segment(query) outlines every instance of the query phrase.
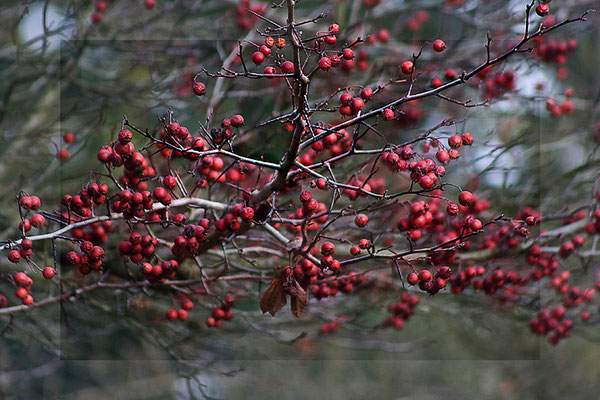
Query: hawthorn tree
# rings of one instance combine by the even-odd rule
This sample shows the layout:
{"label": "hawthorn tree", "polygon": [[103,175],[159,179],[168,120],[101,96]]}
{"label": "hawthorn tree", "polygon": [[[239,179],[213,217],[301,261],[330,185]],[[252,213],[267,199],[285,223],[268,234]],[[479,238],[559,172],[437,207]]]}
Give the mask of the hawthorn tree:
{"label": "hawthorn tree", "polygon": [[[409,342],[411,318],[434,307],[455,314],[463,308],[515,318],[525,340],[508,357],[536,355],[538,335],[552,346],[575,334],[597,338],[599,269],[594,265],[600,219],[597,156],[600,128],[592,118],[597,105],[591,92],[567,87],[569,58],[576,55],[580,44],[572,33],[585,28],[595,16],[586,1],[574,5],[521,1],[515,9],[476,1],[477,13],[462,1],[448,1],[415,11],[408,5],[365,0],[345,9],[338,1],[317,5],[291,0],[268,4],[243,0],[224,15],[239,31],[239,38],[212,44],[183,41],[120,41],[123,27],[105,15],[127,13],[127,6],[115,1],[69,5],[69,20],[58,27],[44,27],[43,44],[31,54],[59,68],[45,72],[45,84],[59,80],[65,86],[58,119],[35,121],[61,137],[52,155],[60,171],[61,192],[40,194],[48,163],[33,163],[42,177],[10,184],[13,215],[1,246],[7,261],[3,264],[0,309],[3,336],[19,336],[20,318],[44,321],[66,328],[58,335],[63,357],[85,358],[82,348],[71,346],[84,327],[92,342],[91,328],[106,315],[139,340],[150,341],[184,364],[186,358],[237,358],[235,341],[247,330],[257,331],[294,349],[292,354],[310,353],[314,344],[338,339],[353,348],[393,349],[397,338]],[[157,24],[171,15],[180,16],[185,34],[193,38],[193,16],[208,6],[146,1],[143,6],[150,14],[130,31],[151,27],[166,35],[172,28]],[[433,19],[449,14],[468,27],[467,40],[419,33]],[[572,131],[589,154],[576,154],[566,170],[554,152],[573,142]],[[108,136],[97,137],[83,132],[109,109]],[[80,153],[92,148],[97,160],[81,160],[80,176],[67,170]],[[101,71],[106,54],[117,74],[103,75],[92,66],[76,65],[89,57]],[[57,54],[47,40],[68,30],[72,35]],[[163,101],[154,103],[139,96],[141,83],[148,83]],[[150,72],[151,80],[137,80],[126,72],[133,64]],[[403,17],[385,29],[376,26],[388,13]],[[5,87],[5,105],[9,111],[17,80]],[[221,337],[223,344],[199,340],[194,336]],[[111,39],[90,44],[87,35],[105,36]],[[12,114],[2,114],[3,129],[12,125]],[[80,78],[82,71],[101,78],[96,82]],[[22,78],[26,82],[40,73],[34,69]],[[59,320],[43,313],[48,309],[56,310]],[[167,69],[171,61],[178,66],[174,74]],[[154,121],[139,114],[150,109]],[[219,25],[207,20],[207,31]],[[127,54],[126,63],[115,54]]]}

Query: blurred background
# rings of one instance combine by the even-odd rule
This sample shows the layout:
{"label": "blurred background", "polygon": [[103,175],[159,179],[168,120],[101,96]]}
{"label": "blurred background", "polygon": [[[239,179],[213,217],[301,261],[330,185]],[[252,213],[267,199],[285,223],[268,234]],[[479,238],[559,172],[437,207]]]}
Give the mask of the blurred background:
{"label": "blurred background", "polygon": [[[373,329],[386,315],[385,305],[399,293],[385,286],[373,296],[346,296],[339,301],[321,302],[311,315],[295,320],[287,311],[268,321],[258,312],[257,297],[266,288],[256,285],[256,298],[239,301],[233,323],[219,330],[207,330],[201,316],[173,326],[157,318],[170,304],[150,305],[144,293],[106,291],[71,302],[0,317],[0,399],[194,399],[198,398],[331,399],[596,399],[600,389],[600,353],[597,308],[590,327],[573,329],[572,337],[555,347],[528,331],[528,322],[537,306],[545,302],[543,291],[531,308],[503,304],[482,295],[455,296],[445,291],[431,298],[422,297],[415,315],[402,331]],[[190,0],[107,1],[102,12],[94,1],[3,1],[0,13],[0,238],[16,237],[19,218],[15,198],[21,189],[39,195],[47,205],[57,204],[62,195],[80,189],[100,167],[95,155],[100,147],[116,137],[125,116],[137,126],[153,133],[170,108],[181,123],[198,131],[212,111],[217,120],[240,112],[249,127],[291,109],[286,85],[262,81],[209,79],[202,70],[216,71],[224,64],[236,69],[237,39],[259,40],[256,28],[266,26],[249,9],[285,24],[285,11],[260,1]],[[449,117],[459,121],[456,127],[443,128],[440,133],[472,132],[477,143],[449,172],[448,180],[466,185],[475,182],[497,208],[511,216],[526,205],[548,214],[568,214],[588,204],[598,176],[598,121],[600,46],[599,15],[591,14],[587,23],[571,24],[547,37],[558,42],[576,41],[576,48],[560,61],[536,54],[515,57],[498,68],[515,74],[514,88],[496,93],[481,78],[454,93],[477,102],[492,99],[492,107],[466,108],[434,98],[406,106],[397,128],[398,139],[410,139]],[[422,42],[442,38],[449,47],[442,58],[424,54],[425,80],[443,76],[448,67],[459,73],[485,62],[486,31],[491,33],[493,51],[500,53],[523,33],[525,1],[448,0],[406,1],[350,0],[328,1],[303,0],[298,6],[299,19],[326,15],[312,30],[324,30],[335,21],[350,40],[356,36],[377,38],[363,47],[366,63],[342,74],[318,76],[310,95],[316,101],[347,84],[384,84],[394,73],[394,66],[418,50]],[[284,126],[275,123],[264,129],[248,128],[241,150],[276,162],[288,144]],[[550,3],[555,21],[580,16],[594,1],[557,1]],[[352,313],[352,323],[329,337],[318,332],[323,322]],[[574,278],[589,283],[596,259],[572,260]],[[208,95],[198,98],[191,92],[194,75],[206,83]],[[50,296],[59,293],[56,284],[35,281]],[[15,271],[2,256],[0,278]],[[197,303],[205,317],[212,306],[209,299]],[[2,278],[0,293],[12,293],[12,286]],[[120,263],[117,253],[107,255],[105,263]],[[74,143],[63,142],[64,132],[74,132]],[[382,101],[402,96],[392,88]],[[62,148],[69,153],[63,161],[56,156]],[[531,28],[537,28],[541,19],[532,16]],[[547,105],[549,98],[560,106],[558,111]],[[42,252],[51,264],[52,248]]]}

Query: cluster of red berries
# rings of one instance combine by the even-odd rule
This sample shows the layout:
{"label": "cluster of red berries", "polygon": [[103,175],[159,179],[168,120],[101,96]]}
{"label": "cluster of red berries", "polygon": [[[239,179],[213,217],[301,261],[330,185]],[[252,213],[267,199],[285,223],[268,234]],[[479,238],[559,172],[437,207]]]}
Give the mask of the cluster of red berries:
{"label": "cluster of red berries", "polygon": [[105,184],[90,183],[87,187],[82,189],[75,195],[71,195],[67,194],[62,197],[61,206],[61,215],[64,220],[72,222],[78,220],[91,217],[93,213],[91,208],[104,204],[109,187]]}
{"label": "cluster of red berries", "polygon": [[212,311],[212,316],[208,318],[205,322],[208,328],[212,327],[219,328],[223,321],[230,321],[233,317],[232,309],[234,302],[234,298],[231,296],[227,296],[223,301],[219,307],[215,307]]}
{"label": "cluster of red berries", "polygon": [[193,308],[194,304],[191,299],[185,297],[181,302],[181,307],[179,310],[171,309],[167,310],[166,315],[167,320],[171,321],[177,319],[183,321],[188,318],[188,312]]}
{"label": "cluster of red berries", "polygon": [[[190,224],[185,226],[183,229],[183,234],[176,237],[173,245],[171,248],[171,252],[176,259],[182,260],[189,256],[197,255],[200,247],[200,243],[204,242],[207,238],[207,233],[210,227],[210,220],[204,218],[199,221],[198,225],[194,225]],[[182,214],[177,214],[174,219],[176,223],[185,223],[185,216]]]}
{"label": "cluster of red berries", "polygon": [[18,272],[14,277],[14,283],[17,287],[15,292],[15,296],[20,299],[22,304],[27,305],[32,304],[34,300],[30,293],[33,281],[30,277],[23,272]]}
{"label": "cluster of red berries", "polygon": [[266,8],[266,4],[258,2],[252,2],[249,0],[242,0],[236,9],[235,20],[237,25],[240,30],[246,30],[251,28],[258,20],[258,18],[255,14],[261,15],[265,12]]}
{"label": "cluster of red berries", "polygon": [[159,133],[162,142],[156,144],[160,151],[161,155],[166,159],[184,157],[190,160],[196,160],[200,157],[196,153],[206,150],[206,141],[201,137],[192,137],[188,129],[184,126],[176,122],[171,122],[162,129]]}
{"label": "cluster of red berries", "polygon": [[[328,218],[327,207],[324,203],[320,202],[313,198],[311,193],[307,191],[303,191],[300,195],[301,207],[297,209],[294,213],[291,213],[287,216],[291,219],[308,219],[306,226],[307,231],[314,231],[318,230],[321,224],[326,222]],[[286,227],[289,232],[296,233],[300,233],[302,229],[300,225],[287,224]],[[316,214],[321,214],[315,218],[310,218],[311,216]],[[278,227],[281,225],[277,224],[275,225]]]}
{"label": "cluster of red berries", "polygon": [[[104,13],[107,8],[107,2],[105,1],[99,0],[94,2],[94,11],[91,16],[92,23],[97,24],[101,22],[103,18]],[[144,7],[147,9],[152,9],[156,4],[156,0],[144,0]],[[108,0],[109,3],[112,0]]]}
{"label": "cluster of red berries", "polygon": [[383,326],[388,326],[398,330],[400,330],[404,327],[404,323],[409,320],[414,313],[414,310],[419,303],[419,299],[417,295],[411,295],[407,292],[403,292],[400,301],[389,304],[388,310],[392,315],[384,320]]}
{"label": "cluster of red berries", "polygon": [[[331,132],[322,139],[311,144],[311,148],[299,157],[299,162],[307,167],[319,161],[319,155],[324,156],[324,151],[327,150],[331,156],[336,156],[341,154],[346,151],[350,150],[352,145],[352,136],[348,134],[346,130],[342,129],[336,132]],[[318,128],[314,130],[314,134],[322,134],[326,130]],[[361,145],[360,141],[356,144]]]}
{"label": "cluster of red berries", "polygon": [[515,86],[515,75],[512,70],[508,70],[493,74],[491,72],[491,66],[488,66],[476,76],[481,79],[481,88],[484,98],[489,99],[497,98],[506,92],[514,90]]}
{"label": "cluster of red berries", "polygon": [[319,300],[322,299],[335,296],[339,293],[348,294],[355,290],[360,285],[366,282],[367,278],[363,275],[357,274],[353,274],[349,277],[331,281],[326,283],[316,284],[310,285],[310,292],[312,296]]}
{"label": "cluster of red berries", "polygon": [[108,234],[114,231],[114,226],[112,221],[108,220],[109,221],[98,222],[87,226],[83,228],[76,228],[71,230],[71,235],[75,238],[96,243],[105,243],[108,239]]}
{"label": "cluster of red berries", "polygon": [[341,325],[339,321],[331,321],[324,323],[320,328],[320,333],[324,335],[328,335],[333,333],[338,330]]}
{"label": "cluster of red berries", "polygon": [[[69,152],[66,148],[62,148],[60,149],[59,149],[56,155],[58,159],[62,161],[66,160],[69,156]],[[63,136],[63,140],[66,144],[70,144],[74,142],[75,141],[75,137],[73,133],[71,132],[65,132]]]}
{"label": "cluster of red berries", "polygon": [[[120,192],[118,198],[112,205],[112,210],[116,213],[123,213],[123,217],[128,220],[135,217],[140,218],[144,217],[145,213],[145,210],[151,210],[153,206],[152,194],[146,190],[140,192],[132,191],[127,189]],[[164,204],[170,204],[170,194],[165,196],[169,196],[168,201],[164,198],[161,198],[160,202]],[[154,196],[158,201],[158,196]]]}
{"label": "cluster of red berries", "polygon": [[551,310],[545,309],[540,310],[538,317],[531,320],[529,324],[531,331],[539,335],[548,335],[548,342],[553,345],[558,344],[563,339],[569,337],[571,329],[574,324],[572,320],[564,318],[566,313],[566,308],[560,305],[555,307]]}
{"label": "cluster of red berries", "polygon": [[251,221],[254,217],[254,210],[253,208],[240,203],[238,203],[231,207],[230,212],[226,214],[223,218],[217,219],[215,222],[215,228],[220,232],[228,231],[233,232],[237,232],[241,227],[241,222],[247,222]]}
{"label": "cluster of red berries", "polygon": [[175,260],[171,260],[167,261],[163,261],[157,264],[153,265],[147,262],[141,263],[139,269],[142,274],[149,282],[154,283],[161,283],[166,280],[174,277],[179,267],[179,263]]}
{"label": "cluster of red berries", "polygon": [[415,32],[421,29],[424,24],[429,20],[429,15],[428,11],[424,10],[418,10],[412,15],[408,17],[406,24],[406,28],[411,32]]}
{"label": "cluster of red berries", "polygon": [[66,254],[66,262],[77,267],[80,273],[84,275],[90,274],[92,270],[100,270],[102,266],[105,253],[103,248],[99,246],[94,246],[92,242],[88,241],[83,241],[80,245],[80,249],[81,253],[77,253],[76,251],[71,251]]}
{"label": "cluster of red berries", "polygon": [[121,254],[128,257],[134,263],[139,263],[145,258],[149,258],[153,256],[155,251],[155,247],[158,243],[157,239],[148,234],[144,235],[137,232],[132,232],[129,236],[129,240],[122,241],[119,245],[119,250]]}
{"label": "cluster of red berries", "polygon": [[569,99],[567,99],[560,104],[558,104],[553,98],[548,98],[545,105],[546,109],[550,112],[550,115],[554,117],[558,117],[564,114],[569,115],[574,113],[574,107],[573,102]]}
{"label": "cluster of red berries", "polygon": [[[23,217],[19,224],[19,229],[23,232],[28,232],[32,227],[37,228],[41,228],[45,223],[45,217],[41,213],[37,213],[28,218]],[[21,210],[22,217],[24,211],[27,217],[28,212],[38,210],[41,206],[41,202],[38,196],[28,196],[26,195],[19,198],[19,206]]]}
{"label": "cluster of red berries", "polygon": [[432,295],[436,294],[441,290],[445,288],[452,275],[451,269],[447,266],[441,266],[433,275],[429,270],[425,269],[421,270],[418,274],[415,272],[411,272],[407,277],[407,282],[411,285],[418,285],[420,289],[427,292]]}

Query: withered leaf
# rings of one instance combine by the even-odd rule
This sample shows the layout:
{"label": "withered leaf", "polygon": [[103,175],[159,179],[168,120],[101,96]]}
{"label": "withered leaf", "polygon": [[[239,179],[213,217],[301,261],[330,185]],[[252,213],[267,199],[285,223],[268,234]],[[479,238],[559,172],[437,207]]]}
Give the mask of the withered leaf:
{"label": "withered leaf", "polygon": [[259,305],[263,313],[269,313],[273,316],[282,308],[286,305],[286,293],[284,287],[285,279],[285,275],[282,273],[273,280],[270,286],[263,294],[260,299]]}
{"label": "withered leaf", "polygon": [[295,288],[294,293],[291,297],[291,308],[292,314],[296,317],[300,317],[307,303],[308,297],[306,292],[294,278]]}

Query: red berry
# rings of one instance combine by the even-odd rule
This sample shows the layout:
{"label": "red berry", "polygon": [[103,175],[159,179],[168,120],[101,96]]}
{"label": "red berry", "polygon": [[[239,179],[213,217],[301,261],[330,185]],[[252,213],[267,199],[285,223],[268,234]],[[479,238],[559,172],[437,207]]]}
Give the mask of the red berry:
{"label": "red berry", "polygon": [[45,217],[41,214],[36,214],[31,217],[30,222],[32,226],[38,228],[44,225],[45,223]]}
{"label": "red berry", "polygon": [[446,45],[442,40],[438,39],[434,41],[432,46],[435,52],[442,52],[446,47]]}
{"label": "red berry", "polygon": [[13,263],[18,263],[21,257],[21,256],[18,250],[11,250],[8,255],[8,260]]}
{"label": "red berry", "polygon": [[471,221],[470,219],[469,225],[470,229],[474,231],[480,230],[482,228],[482,224],[480,220],[478,219],[472,219]]}
{"label": "red berry", "polygon": [[322,57],[318,62],[318,64],[319,68],[325,71],[329,70],[332,66],[332,62],[331,62],[330,58],[326,57]]}
{"label": "red berry", "polygon": [[340,103],[345,105],[349,105],[352,100],[352,96],[350,93],[344,92],[340,97]]}
{"label": "red berry", "polygon": [[195,95],[200,96],[205,94],[206,92],[206,87],[204,83],[200,82],[194,82],[193,87],[193,91]]}
{"label": "red berry", "polygon": [[96,1],[94,5],[97,12],[103,12],[106,10],[107,6],[105,2],[103,1]]}
{"label": "red berry", "polygon": [[550,10],[549,11],[549,6],[546,4],[539,4],[536,8],[536,14],[539,16],[544,16],[548,14]]}
{"label": "red berry", "polygon": [[[234,127],[239,127],[243,125],[244,123],[244,118],[240,115],[239,114],[232,117],[231,118],[231,125]],[[215,158],[213,162],[213,169],[218,170],[222,168],[222,160],[219,158]],[[218,159],[221,164],[221,167],[218,168],[218,166],[214,164],[216,163]]]}
{"label": "red berry", "polygon": [[177,318],[182,321],[187,319],[188,317],[188,311],[184,310],[185,309],[181,309],[177,311]]}
{"label": "red berry", "polygon": [[343,58],[347,60],[351,60],[354,56],[354,53],[352,49],[348,48],[347,48],[343,50]]}
{"label": "red berry", "polygon": [[432,275],[430,271],[428,270],[423,270],[418,274],[419,281],[423,282],[428,281],[432,279]]}
{"label": "red berry", "polygon": [[464,191],[459,194],[459,199],[458,197],[459,202],[461,205],[466,207],[470,205],[473,200],[473,196],[471,192],[465,191]]}
{"label": "red berry", "polygon": [[264,61],[265,57],[264,53],[257,51],[252,56],[252,61],[255,63],[253,64],[259,65]]}
{"label": "red berry", "polygon": [[414,66],[413,62],[409,61],[406,61],[402,63],[401,68],[402,74],[403,72],[406,76],[407,75],[411,74],[414,70]]}
{"label": "red berry", "polygon": [[63,136],[63,141],[66,143],[72,143],[75,141],[75,137],[73,133],[69,132],[66,132]]}
{"label": "red berry", "polygon": [[173,309],[169,309],[168,311],[167,309],[166,316],[167,320],[173,320],[177,319],[178,315],[178,314],[177,310]]}
{"label": "red berry", "polygon": [[240,217],[244,220],[252,220],[252,219],[254,216],[254,209],[251,207],[245,207],[241,210],[240,215]]}
{"label": "red berry", "polygon": [[463,144],[462,142],[462,138],[458,135],[454,135],[449,138],[448,139],[448,144],[451,148],[458,149]]}
{"label": "red berry", "polygon": [[335,44],[337,40],[336,37],[337,36],[331,35],[324,37],[324,42],[330,45],[331,45]]}
{"label": "red berry", "polygon": [[355,219],[355,222],[356,226],[361,228],[367,225],[368,221],[368,217],[364,214],[358,214]]}
{"label": "red berry", "polygon": [[294,71],[294,64],[290,61],[286,61],[281,65],[282,71],[284,74],[293,73]]}
{"label": "red berry", "polygon": [[340,28],[339,25],[334,23],[335,24],[330,25],[329,30],[330,33],[332,34],[336,34],[338,33]]}
{"label": "red berry", "polygon": [[156,0],[145,0],[144,4],[147,9],[151,9],[155,6],[156,2]]}
{"label": "red berry", "polygon": [[394,119],[395,113],[394,115],[394,111],[390,108],[387,108],[383,110],[382,115],[383,119],[388,121]]}
{"label": "red berry", "polygon": [[407,277],[407,282],[411,285],[415,285],[419,282],[419,278],[417,274],[413,272],[411,273],[409,273]]}
{"label": "red berry", "polygon": [[469,133],[463,133],[461,136],[462,144],[465,145],[469,146],[473,144],[474,140],[471,134]]}
{"label": "red berry", "polygon": [[52,279],[54,277],[56,272],[54,268],[50,267],[45,267],[43,271],[42,272],[44,278],[50,280],[48,279]]}
{"label": "red berry", "polygon": [[367,87],[366,87],[361,90],[360,95],[364,100],[370,100],[373,96],[373,91],[371,88]]}
{"label": "red berry", "polygon": [[57,158],[62,161],[68,159],[69,155],[69,153],[67,149],[60,149],[57,153]]}

